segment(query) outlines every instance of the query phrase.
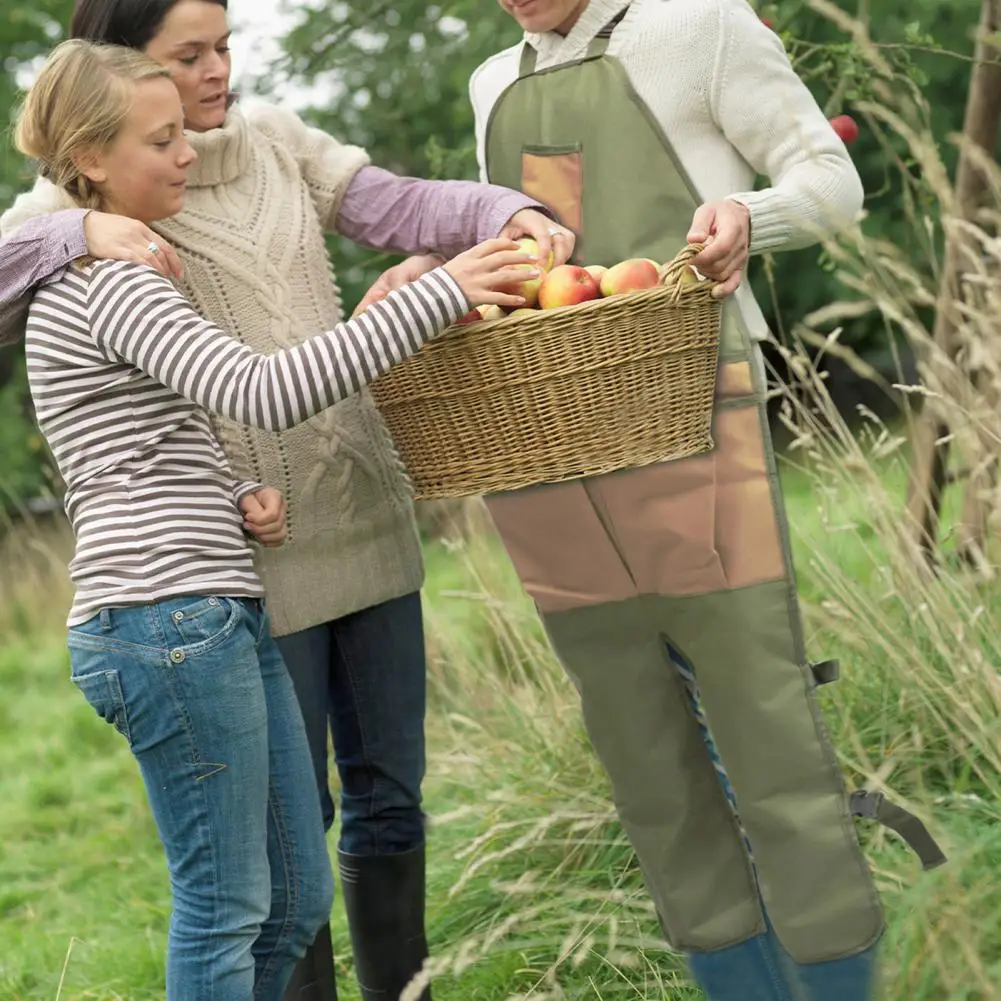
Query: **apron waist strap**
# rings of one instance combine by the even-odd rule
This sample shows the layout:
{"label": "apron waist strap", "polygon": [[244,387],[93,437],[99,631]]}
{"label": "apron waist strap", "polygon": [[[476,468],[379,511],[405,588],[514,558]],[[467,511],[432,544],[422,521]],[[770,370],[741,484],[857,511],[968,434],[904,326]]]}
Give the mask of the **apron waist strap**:
{"label": "apron waist strap", "polygon": [[876,793],[865,790],[859,790],[851,794],[850,811],[853,816],[877,821],[899,835],[919,857],[925,870],[937,868],[947,861],[947,857],[919,818],[888,800],[880,793]]}

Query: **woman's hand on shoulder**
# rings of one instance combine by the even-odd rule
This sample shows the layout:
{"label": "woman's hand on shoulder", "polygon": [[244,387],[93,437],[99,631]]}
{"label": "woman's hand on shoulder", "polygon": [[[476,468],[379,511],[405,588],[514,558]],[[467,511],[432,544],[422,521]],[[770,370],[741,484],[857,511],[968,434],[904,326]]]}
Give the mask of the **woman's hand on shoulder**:
{"label": "woman's hand on shoulder", "polygon": [[99,260],[134,261],[148,265],[169,278],[179,279],[183,277],[183,268],[173,247],[141,222],[120,215],[91,211],[84,218],[84,231],[90,256]]}

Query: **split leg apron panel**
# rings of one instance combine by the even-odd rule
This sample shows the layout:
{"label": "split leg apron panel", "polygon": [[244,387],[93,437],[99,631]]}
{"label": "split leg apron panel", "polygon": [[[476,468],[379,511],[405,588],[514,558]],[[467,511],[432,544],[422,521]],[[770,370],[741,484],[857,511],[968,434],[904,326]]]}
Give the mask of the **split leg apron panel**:
{"label": "split leg apron panel", "polygon": [[[798,962],[817,962],[851,954],[872,945],[882,930],[881,909],[855,834],[846,791],[815,702],[814,681],[803,652],[781,502],[762,403],[722,398],[714,422],[715,450],[708,455],[609,476],[489,497],[488,507],[526,588],[536,602],[555,650],[579,689],[589,737],[611,778],[618,812],[634,847],[670,942],[684,951],[720,949],[764,930],[758,893],[784,946]],[[754,870],[683,688],[678,666],[691,669],[753,853]],[[684,524],[697,529],[677,537]]]}
{"label": "split leg apron panel", "polygon": [[[814,963],[859,953],[880,938],[883,914],[850,817],[848,796],[815,703],[813,679],[805,659],[784,515],[766,417],[760,352],[749,340],[734,306],[724,308],[712,453],[694,458],[486,498],[489,510],[526,589],[536,602],[555,650],[581,694],[584,717],[594,747],[611,779],[616,805],[671,943],[685,952],[718,950],[764,932],[766,913],[780,941],[797,962]],[[489,180],[528,191],[553,207],[579,233],[578,262],[609,265],[634,255],[669,261],[683,244],[697,198],[670,145],[632,88],[620,64],[606,55],[607,31],[580,62],[535,73],[533,51],[526,44],[520,79],[498,100],[486,132]],[[737,810],[728,801],[684,686],[683,675],[693,677]]]}

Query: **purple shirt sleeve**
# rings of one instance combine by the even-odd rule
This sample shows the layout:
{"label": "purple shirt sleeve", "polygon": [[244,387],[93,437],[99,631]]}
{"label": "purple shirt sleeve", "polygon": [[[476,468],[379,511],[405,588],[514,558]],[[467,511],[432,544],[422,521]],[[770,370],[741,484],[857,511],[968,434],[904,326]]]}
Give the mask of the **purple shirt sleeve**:
{"label": "purple shirt sleeve", "polygon": [[533,208],[551,217],[550,211],[535,201],[511,189],[470,181],[432,181],[399,176],[378,167],[365,166],[356,173],[344,195],[336,222],[337,231],[351,240],[383,251],[408,254],[436,252],[450,258],[487,239],[495,238],[514,214],[525,208]]}
{"label": "purple shirt sleeve", "polygon": [[27,222],[14,234],[0,241],[0,303],[13,303],[38,285],[53,281],[60,276],[71,262],[88,253],[84,225],[85,209],[71,209],[37,217]]}

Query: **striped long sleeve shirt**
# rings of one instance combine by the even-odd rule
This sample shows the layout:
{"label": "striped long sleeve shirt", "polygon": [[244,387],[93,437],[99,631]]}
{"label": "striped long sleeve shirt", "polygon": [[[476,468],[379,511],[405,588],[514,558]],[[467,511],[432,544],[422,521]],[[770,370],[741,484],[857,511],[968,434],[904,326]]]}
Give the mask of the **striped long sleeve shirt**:
{"label": "striped long sleeve shirt", "polygon": [[263,594],[237,504],[260,484],[236,482],[211,428],[208,411],[266,430],[284,430],[351,395],[413,353],[470,308],[463,294],[446,270],[439,268],[373,305],[358,317],[291,348],[268,355],[257,354],[198,315],[167,279],[142,264],[102,261],[84,268],[70,268],[58,281],[39,289],[31,305],[25,339],[29,382],[39,424],[66,485],[65,503],[77,543],[69,574],[77,587],[68,625],[82,623],[105,607],[140,604],[189,593],[257,597]]}

